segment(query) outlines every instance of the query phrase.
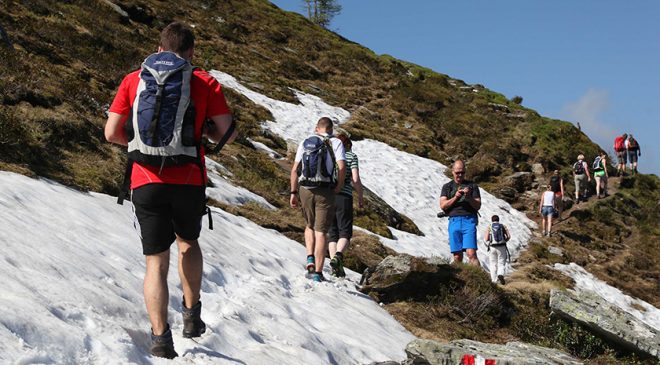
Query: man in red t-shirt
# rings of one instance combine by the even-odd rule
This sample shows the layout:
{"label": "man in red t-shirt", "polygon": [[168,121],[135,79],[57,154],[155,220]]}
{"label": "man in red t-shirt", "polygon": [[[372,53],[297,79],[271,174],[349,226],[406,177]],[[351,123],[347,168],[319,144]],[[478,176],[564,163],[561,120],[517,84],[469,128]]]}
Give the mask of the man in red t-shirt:
{"label": "man in red t-shirt", "polygon": [[[170,358],[176,357],[167,317],[169,296],[167,282],[171,243],[176,240],[179,251],[179,271],[183,292],[183,337],[199,337],[205,330],[205,323],[200,319],[201,307],[200,294],[203,260],[198,240],[201,229],[201,220],[205,210],[205,189],[207,180],[202,148],[201,153],[201,165],[193,163],[177,166],[152,166],[134,162],[131,174],[131,196],[139,226],[143,252],[146,257],[146,271],[144,281],[144,293],[146,305],[152,328],[152,344],[151,351],[154,356]],[[230,128],[232,118],[219,83],[202,69],[194,69],[190,81],[190,95],[196,111],[195,122],[195,140],[201,140],[204,122],[208,117],[212,122],[206,128],[206,136],[213,142],[219,141]],[[125,127],[136,97],[140,76],[139,70],[127,75],[123,80],[110,108],[105,130],[106,139],[111,142],[126,146],[128,142]],[[190,62],[194,51],[194,36],[190,28],[176,22],[169,25],[162,31],[158,52],[169,51]],[[232,142],[237,135],[234,131],[227,141]]]}

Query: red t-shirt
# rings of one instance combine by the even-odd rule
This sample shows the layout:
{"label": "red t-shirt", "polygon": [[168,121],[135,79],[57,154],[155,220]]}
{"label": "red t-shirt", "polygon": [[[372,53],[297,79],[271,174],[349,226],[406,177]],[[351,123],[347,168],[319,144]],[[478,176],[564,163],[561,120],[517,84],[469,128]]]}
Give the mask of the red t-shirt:
{"label": "red t-shirt", "polygon": [[[191,97],[194,102],[196,113],[195,124],[196,138],[201,138],[202,126],[206,118],[230,113],[221,86],[217,80],[210,76],[207,72],[200,69],[194,69],[191,79]],[[158,183],[196,185],[206,185],[206,171],[204,171],[204,180],[198,165],[193,163],[180,166],[164,167],[161,172],[161,167],[134,163],[131,176],[131,190],[147,184]],[[140,69],[127,75],[120,85],[109,111],[123,115],[129,114],[136,96],[139,79]],[[204,152],[202,148],[202,163],[204,160]]]}

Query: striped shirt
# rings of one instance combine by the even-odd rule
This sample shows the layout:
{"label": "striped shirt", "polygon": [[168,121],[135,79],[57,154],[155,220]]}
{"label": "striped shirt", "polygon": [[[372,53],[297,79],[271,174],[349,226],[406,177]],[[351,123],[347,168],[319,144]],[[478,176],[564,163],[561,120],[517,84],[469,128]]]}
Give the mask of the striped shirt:
{"label": "striped shirt", "polygon": [[353,189],[352,182],[352,169],[358,169],[358,158],[356,154],[351,151],[346,150],[345,153],[346,161],[345,159],[346,167],[346,175],[343,187],[340,191],[340,193],[345,195],[352,196]]}

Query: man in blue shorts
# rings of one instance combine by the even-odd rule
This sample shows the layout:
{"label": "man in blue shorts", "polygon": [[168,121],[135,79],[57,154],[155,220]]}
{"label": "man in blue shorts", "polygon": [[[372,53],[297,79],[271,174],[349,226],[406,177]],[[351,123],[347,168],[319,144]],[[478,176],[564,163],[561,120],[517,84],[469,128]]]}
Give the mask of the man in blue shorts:
{"label": "man in blue shorts", "polygon": [[463,251],[467,253],[469,263],[476,266],[481,266],[477,257],[477,240],[476,236],[478,219],[477,215],[481,205],[479,187],[475,184],[465,180],[465,166],[462,160],[456,160],[452,167],[453,180],[443,185],[441,192],[440,203],[440,207],[449,217],[449,226],[448,226],[450,250],[454,258],[454,262],[458,263],[463,261]]}

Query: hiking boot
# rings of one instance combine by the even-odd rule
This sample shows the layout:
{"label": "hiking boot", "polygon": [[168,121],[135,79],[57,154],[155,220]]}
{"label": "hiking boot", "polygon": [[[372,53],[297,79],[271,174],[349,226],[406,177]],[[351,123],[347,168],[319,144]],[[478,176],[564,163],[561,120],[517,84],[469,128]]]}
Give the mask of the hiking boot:
{"label": "hiking boot", "polygon": [[190,309],[186,308],[185,301],[182,304],[183,326],[182,334],[184,338],[188,338],[199,337],[205,332],[206,328],[205,323],[201,319],[201,301],[199,301]]}
{"label": "hiking boot", "polygon": [[308,256],[307,258],[306,269],[308,273],[309,274],[313,274],[315,271],[315,260],[314,256]]}
{"label": "hiking boot", "polygon": [[316,282],[320,282],[324,281],[324,278],[322,273],[314,272],[311,277],[312,277],[312,281]]}
{"label": "hiking boot", "polygon": [[178,355],[174,348],[171,330],[168,323],[166,331],[161,335],[157,336],[153,334],[153,329],[151,335],[151,344],[150,351],[153,356],[163,358],[172,359],[178,356]]}
{"label": "hiking boot", "polygon": [[330,265],[332,269],[331,274],[331,275],[336,277],[337,275],[337,267],[339,264],[337,255],[330,260]]}
{"label": "hiking boot", "polygon": [[336,277],[345,277],[346,275],[343,266],[343,259],[338,255],[337,255],[330,261],[330,265],[332,268],[332,275]]}
{"label": "hiking boot", "polygon": [[505,285],[505,280],[503,275],[498,275],[497,280],[499,284],[504,285]]}

